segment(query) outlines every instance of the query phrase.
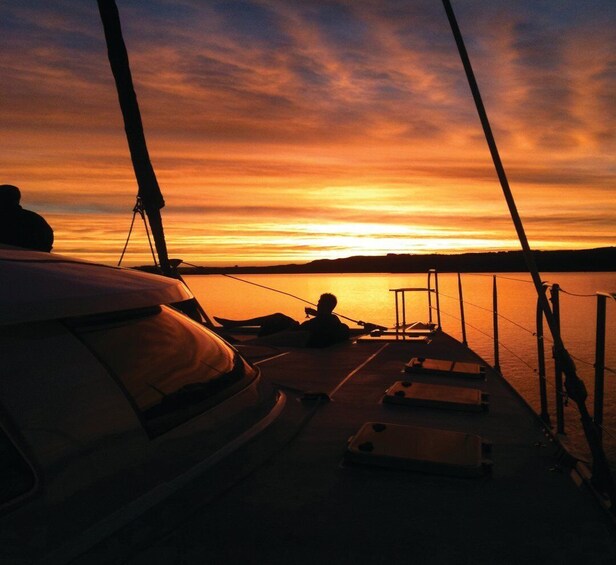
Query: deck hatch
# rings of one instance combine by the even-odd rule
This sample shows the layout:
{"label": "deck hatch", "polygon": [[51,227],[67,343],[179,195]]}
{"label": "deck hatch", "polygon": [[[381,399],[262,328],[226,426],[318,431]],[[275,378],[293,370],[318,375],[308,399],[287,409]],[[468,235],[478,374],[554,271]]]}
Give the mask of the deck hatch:
{"label": "deck hatch", "polygon": [[488,473],[492,463],[483,456],[490,451],[490,445],[477,435],[460,432],[387,423],[366,422],[350,440],[345,457],[346,462],[410,470],[428,473],[464,477],[479,477]]}
{"label": "deck hatch", "polygon": [[439,359],[435,359],[419,357],[413,357],[405,366],[405,372],[415,374],[457,377],[483,379],[485,378],[485,366],[472,362],[467,362]]}
{"label": "deck hatch", "polygon": [[489,406],[489,395],[478,389],[404,381],[397,381],[387,389],[383,398],[384,403],[398,404],[409,406],[418,406],[434,408],[470,411],[487,411]]}
{"label": "deck hatch", "polygon": [[[378,330],[378,329],[368,334],[360,335],[357,339],[358,342],[375,341],[399,341],[400,339],[395,330]],[[404,341],[427,344],[431,342],[429,335],[405,335]]]}

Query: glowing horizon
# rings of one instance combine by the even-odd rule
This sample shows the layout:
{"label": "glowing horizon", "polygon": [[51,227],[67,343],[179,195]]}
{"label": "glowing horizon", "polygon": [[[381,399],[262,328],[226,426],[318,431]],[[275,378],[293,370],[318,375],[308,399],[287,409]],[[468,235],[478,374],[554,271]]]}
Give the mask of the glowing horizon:
{"label": "glowing horizon", "polygon": [[[263,0],[222,3],[117,0],[151,156],[167,205],[162,211],[170,254],[192,263],[212,265],[288,263],[358,255],[515,250],[519,247],[442,8],[438,2],[304,3]],[[501,0],[487,4],[475,1],[454,4],[516,200],[533,249],[582,249],[616,245],[614,74],[614,7],[599,0],[578,11],[572,3],[542,8],[531,1],[512,4]],[[5,142],[0,161],[4,182],[22,188],[24,206],[42,213],[55,229],[55,251],[111,263],[117,262],[129,228],[136,189],[96,4],[68,1],[58,6],[35,0],[1,8],[3,86],[0,122]],[[137,226],[126,259],[127,264],[146,263],[150,255],[141,224]]]}

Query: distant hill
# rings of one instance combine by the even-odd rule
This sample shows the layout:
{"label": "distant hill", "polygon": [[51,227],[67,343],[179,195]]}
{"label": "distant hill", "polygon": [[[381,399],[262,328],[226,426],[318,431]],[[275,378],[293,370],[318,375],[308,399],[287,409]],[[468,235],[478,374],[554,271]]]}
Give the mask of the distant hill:
{"label": "distant hill", "polygon": [[[244,266],[184,268],[180,269],[183,274],[258,273],[372,273],[379,272],[402,273],[422,273],[433,267],[440,272],[522,272],[527,270],[522,251],[507,251],[503,252],[485,252],[479,253],[414,255],[408,254],[388,254],[384,256],[356,256],[339,259],[327,259],[317,260],[304,264],[291,264],[272,266]],[[554,251],[534,251],[534,257],[540,272],[557,272],[616,271],[616,247],[608,247],[584,250]]]}

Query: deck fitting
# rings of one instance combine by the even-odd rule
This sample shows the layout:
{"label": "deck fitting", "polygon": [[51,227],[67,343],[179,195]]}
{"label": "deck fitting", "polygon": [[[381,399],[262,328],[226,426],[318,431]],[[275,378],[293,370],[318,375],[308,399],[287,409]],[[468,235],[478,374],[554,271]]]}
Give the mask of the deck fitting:
{"label": "deck fitting", "polygon": [[489,405],[488,400],[489,396],[478,389],[465,387],[459,387],[421,383],[415,383],[412,388],[408,382],[398,381],[387,389],[383,398],[383,403],[390,404],[395,404],[412,407],[421,407],[452,410],[474,411],[475,412],[488,411]]}
{"label": "deck fitting", "polygon": [[304,405],[312,406],[318,403],[326,403],[331,401],[330,396],[324,392],[320,392],[306,391],[300,398],[301,403]]}
{"label": "deck fitting", "polygon": [[413,357],[405,366],[404,370],[408,373],[424,375],[480,379],[485,379],[486,375],[486,367],[477,363],[442,359],[435,359],[420,357]]}
{"label": "deck fitting", "polygon": [[489,452],[490,444],[485,442],[477,435],[453,431],[402,425],[367,422],[361,428],[356,435],[351,438],[345,456],[346,462],[417,471],[434,474],[441,474],[462,477],[483,477],[491,471],[492,462],[484,456]]}

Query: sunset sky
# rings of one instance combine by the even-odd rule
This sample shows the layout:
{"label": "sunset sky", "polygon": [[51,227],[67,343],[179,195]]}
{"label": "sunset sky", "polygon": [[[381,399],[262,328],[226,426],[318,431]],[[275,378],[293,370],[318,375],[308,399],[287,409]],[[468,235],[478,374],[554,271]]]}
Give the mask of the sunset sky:
{"label": "sunset sky", "polygon": [[[152,162],[167,204],[162,213],[171,257],[206,265],[286,263],[345,256],[520,249],[495,173],[441,1],[297,1],[117,0]],[[452,0],[511,185],[532,247],[539,249],[574,249],[616,245],[616,3],[612,0]],[[55,230],[57,252],[116,264],[129,229],[136,188],[96,0],[0,0],[0,182],[20,186],[23,206],[43,214]],[[128,249],[126,264],[148,261],[143,224],[138,224]]]}

